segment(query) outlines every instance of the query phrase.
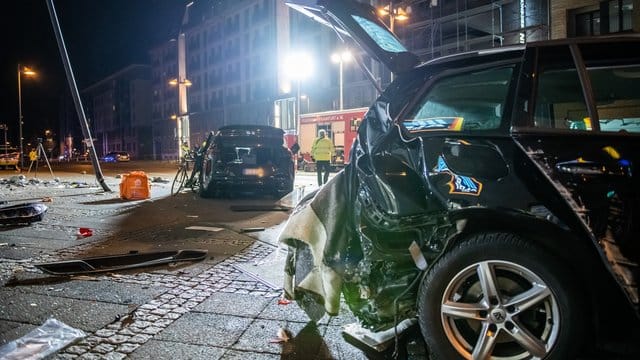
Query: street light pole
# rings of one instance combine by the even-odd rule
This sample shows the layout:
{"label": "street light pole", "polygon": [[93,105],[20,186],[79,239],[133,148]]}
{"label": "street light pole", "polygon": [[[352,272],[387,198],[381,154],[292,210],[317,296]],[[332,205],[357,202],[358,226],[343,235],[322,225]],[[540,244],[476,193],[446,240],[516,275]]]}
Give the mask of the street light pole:
{"label": "street light pole", "polygon": [[18,86],[18,95],[19,115],[18,119],[19,127],[19,141],[20,163],[20,168],[22,172],[23,167],[23,160],[23,133],[22,129],[23,121],[22,111],[21,88],[21,66],[22,65],[18,64],[17,72]]}
{"label": "street light pole", "polygon": [[[409,18],[407,14],[411,12],[411,8],[408,6],[406,10],[399,7],[394,9],[393,4],[391,0],[388,5],[383,8],[379,9],[379,14],[383,16],[389,16],[389,29],[391,33],[395,35],[394,28],[395,20],[403,21]],[[390,80],[393,81],[394,75],[392,71],[390,74]]]}
{"label": "street light pole", "polygon": [[19,113],[18,117],[19,129],[19,140],[20,162],[20,168],[22,169],[24,164],[23,161],[23,157],[24,152],[23,145],[23,126],[22,103],[21,76],[22,74],[30,76],[37,75],[34,71],[27,67],[23,67],[18,63],[17,69],[18,91],[18,99]]}
{"label": "street light pole", "polygon": [[177,119],[178,143],[178,160],[180,160],[184,155],[182,145],[186,144],[187,149],[191,149],[190,142],[190,122],[188,110],[187,91],[187,87],[191,86],[191,82],[186,77],[186,35],[183,28],[189,23],[189,9],[193,2],[191,2],[186,5],[178,37],[178,57],[177,61],[178,69],[178,76],[176,85],[178,86],[178,115]]}
{"label": "street light pole", "polygon": [[343,89],[343,63],[342,58],[339,62],[339,109],[343,111],[344,106]]}
{"label": "street light pole", "polygon": [[309,113],[310,111],[310,99],[309,95],[305,94],[301,94],[300,97],[301,100],[305,100],[306,102],[306,113]]}
{"label": "street light pole", "polygon": [[339,64],[339,109],[342,110],[344,109],[344,103],[343,90],[344,86],[343,77],[343,72],[344,62],[347,62],[351,60],[351,54],[348,50],[340,53],[336,53],[332,54],[331,58],[333,62]]}
{"label": "street light pole", "polygon": [[[172,79],[167,83],[172,86],[177,86],[178,96],[178,114],[175,114],[176,126],[176,134],[178,142],[178,161],[185,155],[182,145],[186,143],[188,148],[190,148],[190,140],[189,117],[187,106],[187,96],[186,91],[192,84],[190,80],[184,78],[184,69],[180,72],[182,75],[182,79]],[[173,115],[171,119],[175,119]]]}
{"label": "street light pole", "polygon": [[389,26],[391,33],[394,33],[394,22],[395,14],[393,6],[393,4],[390,0],[389,5],[389,22],[390,26]]}
{"label": "street light pole", "polygon": [[300,129],[301,111],[300,101],[301,91],[300,93],[301,81],[299,77],[298,76],[297,83],[296,104],[296,134],[299,134]]}

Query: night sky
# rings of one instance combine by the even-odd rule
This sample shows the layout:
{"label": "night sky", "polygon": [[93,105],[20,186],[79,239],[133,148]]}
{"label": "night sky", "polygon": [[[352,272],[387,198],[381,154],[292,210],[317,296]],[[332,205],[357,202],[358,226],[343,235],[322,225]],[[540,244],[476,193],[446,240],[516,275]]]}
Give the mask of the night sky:
{"label": "night sky", "polygon": [[[73,71],[80,90],[133,63],[148,63],[148,49],[164,41],[176,37],[187,0],[53,0]],[[57,130],[59,104],[61,96],[70,93],[47,5],[46,0],[21,0],[3,3],[0,18],[0,27],[3,37],[0,61],[1,84],[0,89],[0,123],[9,125],[9,140],[13,145],[18,143],[18,100],[17,67],[19,63],[31,67],[38,72],[37,79],[22,77],[22,106],[24,122],[24,139],[48,129]]]}

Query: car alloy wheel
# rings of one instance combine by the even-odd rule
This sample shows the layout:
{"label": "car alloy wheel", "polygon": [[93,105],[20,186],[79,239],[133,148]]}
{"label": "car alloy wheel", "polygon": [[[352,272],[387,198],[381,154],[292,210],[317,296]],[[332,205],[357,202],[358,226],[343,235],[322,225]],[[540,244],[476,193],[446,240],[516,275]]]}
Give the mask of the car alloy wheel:
{"label": "car alloy wheel", "polygon": [[557,303],[544,281],[531,271],[515,263],[502,261],[484,261],[473,264],[459,272],[449,283],[442,300],[441,311],[441,320],[447,338],[460,354],[479,359],[486,359],[495,351],[510,359],[543,358],[555,343],[557,339],[560,321]]}
{"label": "car alloy wheel", "polygon": [[580,348],[575,344],[583,340],[584,318],[582,302],[569,271],[558,260],[531,244],[511,234],[494,233],[478,235],[454,247],[436,263],[423,280],[418,299],[419,323],[433,359],[503,359],[507,360],[532,359],[557,359],[572,358],[572,352]]}

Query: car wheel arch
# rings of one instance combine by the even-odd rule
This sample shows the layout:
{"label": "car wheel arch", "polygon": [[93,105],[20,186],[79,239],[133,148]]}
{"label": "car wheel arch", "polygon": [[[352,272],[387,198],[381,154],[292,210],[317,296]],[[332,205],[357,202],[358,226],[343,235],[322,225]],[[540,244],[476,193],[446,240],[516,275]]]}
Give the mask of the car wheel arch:
{"label": "car wheel arch", "polygon": [[[492,232],[500,232],[511,233],[542,247],[542,249],[560,257],[564,261],[570,262],[578,254],[581,258],[589,260],[589,265],[602,264],[596,249],[590,242],[576,236],[571,232],[549,221],[523,213],[509,210],[499,210],[479,207],[456,210],[449,213],[449,217],[452,222],[465,224],[446,246],[452,246],[457,242],[469,238],[472,234]],[[576,267],[576,271],[581,270]]]}

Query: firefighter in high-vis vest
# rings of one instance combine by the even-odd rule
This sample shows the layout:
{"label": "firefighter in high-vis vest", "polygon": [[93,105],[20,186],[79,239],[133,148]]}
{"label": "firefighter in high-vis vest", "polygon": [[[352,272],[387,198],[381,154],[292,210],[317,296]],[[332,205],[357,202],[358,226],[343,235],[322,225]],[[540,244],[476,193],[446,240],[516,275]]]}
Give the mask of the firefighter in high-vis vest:
{"label": "firefighter in high-vis vest", "polygon": [[320,186],[324,184],[328,181],[330,169],[330,162],[335,153],[335,148],[332,140],[328,138],[324,129],[320,129],[318,133],[319,136],[314,141],[312,145],[311,154],[316,163],[316,168],[318,184]]}

